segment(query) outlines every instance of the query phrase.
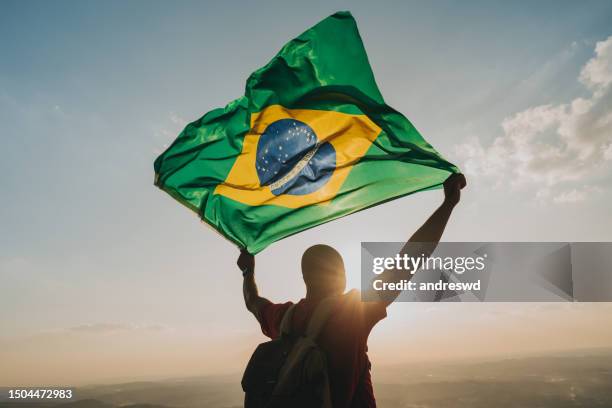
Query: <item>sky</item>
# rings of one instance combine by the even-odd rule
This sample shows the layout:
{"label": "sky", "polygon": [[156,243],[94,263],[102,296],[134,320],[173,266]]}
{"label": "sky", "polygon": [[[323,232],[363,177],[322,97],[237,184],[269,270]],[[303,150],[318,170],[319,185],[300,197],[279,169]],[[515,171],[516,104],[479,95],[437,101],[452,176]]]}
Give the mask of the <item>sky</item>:
{"label": "sky", "polygon": [[[356,19],[378,83],[387,103],[406,115],[430,143],[465,172],[469,183],[442,239],[449,241],[611,241],[612,159],[612,4],[608,1],[469,2],[315,1],[304,2],[0,1],[0,140],[2,144],[0,167],[0,351],[1,385],[74,384],[235,372],[242,370],[252,349],[265,338],[242,303],[241,276],[234,264],[239,251],[153,185],[153,161],[191,120],[242,95],[247,76],[270,59],[283,44],[334,11],[350,10]],[[388,316],[370,335],[370,355],[375,365],[427,359],[497,357],[515,353],[611,346],[610,304],[400,304],[391,305]],[[361,241],[401,241],[407,239],[443,199],[441,191],[430,191],[400,199],[282,240],[257,256],[257,276],[261,294],[275,301],[297,300],[305,294],[298,264],[302,252],[314,243],[336,246],[346,260],[349,287],[359,287],[359,254]]]}

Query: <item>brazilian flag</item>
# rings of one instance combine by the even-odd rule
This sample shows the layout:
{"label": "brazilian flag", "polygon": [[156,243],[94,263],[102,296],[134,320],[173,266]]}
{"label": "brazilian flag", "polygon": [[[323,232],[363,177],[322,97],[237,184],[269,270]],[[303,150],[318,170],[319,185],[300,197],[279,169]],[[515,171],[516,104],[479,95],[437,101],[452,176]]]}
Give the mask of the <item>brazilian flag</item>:
{"label": "brazilian flag", "polygon": [[245,95],[187,125],[170,147],[155,160],[155,184],[196,213],[204,221],[234,243],[256,254],[275,241],[323,223],[414,192],[439,187],[449,175],[459,170],[446,160],[426,141],[406,118],[385,103],[376,83],[354,19],[349,12],[339,12],[321,21],[285,45],[268,64],[254,72],[247,80]]}

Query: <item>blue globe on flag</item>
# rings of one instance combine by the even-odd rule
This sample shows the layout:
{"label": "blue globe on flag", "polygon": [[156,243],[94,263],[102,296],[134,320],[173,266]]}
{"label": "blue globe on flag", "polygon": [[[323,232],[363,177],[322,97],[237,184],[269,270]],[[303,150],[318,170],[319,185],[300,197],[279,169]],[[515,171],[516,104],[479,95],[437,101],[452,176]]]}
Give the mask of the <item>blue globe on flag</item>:
{"label": "blue globe on flag", "polygon": [[305,123],[294,119],[281,119],[270,124],[265,130],[258,141],[256,158],[256,168],[261,186],[269,186],[274,195],[288,194],[293,195],[302,195],[311,193],[316,191],[328,182],[336,167],[336,153],[334,147],[328,142],[318,143],[318,139],[312,128]]}

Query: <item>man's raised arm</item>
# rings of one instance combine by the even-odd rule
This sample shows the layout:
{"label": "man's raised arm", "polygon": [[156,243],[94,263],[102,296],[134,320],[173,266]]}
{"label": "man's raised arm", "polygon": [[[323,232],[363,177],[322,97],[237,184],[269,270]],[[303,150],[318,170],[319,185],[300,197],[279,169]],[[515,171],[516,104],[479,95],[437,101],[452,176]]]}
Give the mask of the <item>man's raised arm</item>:
{"label": "man's raised arm", "polygon": [[245,250],[242,250],[237,262],[237,264],[243,274],[243,294],[246,307],[259,321],[260,319],[260,311],[262,306],[270,302],[270,301],[260,296],[259,296],[254,274],[255,270],[255,257]]}
{"label": "man's raised arm", "polygon": [[[412,235],[408,241],[400,251],[400,256],[419,257],[423,255],[427,258],[432,254],[440,240],[453,210],[456,205],[460,200],[461,190],[466,184],[466,180],[463,174],[452,174],[444,183],[444,201],[438,208],[418,230]],[[384,271],[379,278],[384,282],[399,282],[404,279],[410,280],[413,275],[410,270],[399,270],[392,269]],[[387,306],[393,302],[399,295],[401,291],[385,291],[382,300]]]}

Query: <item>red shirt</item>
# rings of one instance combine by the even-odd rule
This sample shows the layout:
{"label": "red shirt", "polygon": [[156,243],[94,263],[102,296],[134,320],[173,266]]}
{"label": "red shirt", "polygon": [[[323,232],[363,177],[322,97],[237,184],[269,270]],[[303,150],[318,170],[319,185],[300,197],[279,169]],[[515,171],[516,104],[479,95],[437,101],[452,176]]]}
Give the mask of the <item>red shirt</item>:
{"label": "red shirt", "polygon": [[[317,340],[317,344],[325,351],[328,357],[328,369],[332,402],[334,408],[365,408],[376,407],[373,391],[370,372],[370,365],[367,354],[367,340],[370,332],[374,325],[386,316],[386,306],[380,302],[361,302],[359,296],[351,296],[347,293],[339,297],[337,303],[333,307],[332,312]],[[288,302],[280,304],[267,303],[260,310],[260,322],[263,334],[273,339],[279,336],[280,328],[280,323],[284,314],[293,303]],[[292,324],[292,330],[301,333],[305,332],[309,319],[318,303],[307,299],[301,299],[295,307]]]}

